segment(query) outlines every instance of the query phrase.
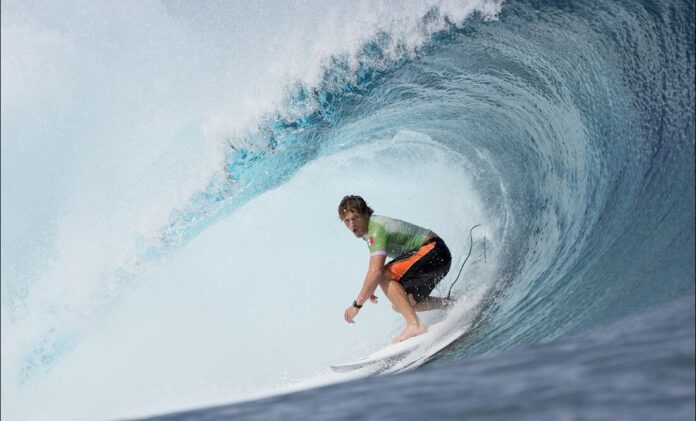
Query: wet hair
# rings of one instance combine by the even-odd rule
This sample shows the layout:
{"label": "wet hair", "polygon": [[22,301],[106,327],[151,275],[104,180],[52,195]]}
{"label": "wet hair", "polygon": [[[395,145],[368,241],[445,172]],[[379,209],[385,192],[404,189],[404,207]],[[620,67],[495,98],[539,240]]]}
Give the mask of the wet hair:
{"label": "wet hair", "polygon": [[338,213],[339,219],[343,220],[346,212],[352,211],[362,215],[372,216],[374,210],[368,206],[366,202],[362,197],[355,195],[348,195],[343,198],[340,203],[338,207]]}

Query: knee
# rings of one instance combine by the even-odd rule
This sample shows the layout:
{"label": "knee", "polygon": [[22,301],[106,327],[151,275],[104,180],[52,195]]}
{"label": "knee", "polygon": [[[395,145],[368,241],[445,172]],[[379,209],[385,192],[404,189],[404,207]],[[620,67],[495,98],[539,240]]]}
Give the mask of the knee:
{"label": "knee", "polygon": [[385,293],[386,295],[388,288],[389,290],[389,284],[392,280],[392,279],[389,273],[385,272],[379,284],[381,288]]}

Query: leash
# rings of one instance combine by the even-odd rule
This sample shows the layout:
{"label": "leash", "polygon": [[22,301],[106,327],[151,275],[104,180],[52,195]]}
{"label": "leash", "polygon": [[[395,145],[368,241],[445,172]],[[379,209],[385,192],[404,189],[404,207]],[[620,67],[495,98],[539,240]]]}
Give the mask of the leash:
{"label": "leash", "polygon": [[470,246],[468,254],[461,266],[460,270],[457,276],[454,281],[451,285],[447,296],[447,300],[451,300],[451,294],[452,288],[454,285],[458,280],[462,272],[463,268],[465,264],[469,258],[472,252],[473,244],[473,238],[472,233],[474,229],[480,226],[480,224],[475,224],[477,225],[472,226],[470,230]]}

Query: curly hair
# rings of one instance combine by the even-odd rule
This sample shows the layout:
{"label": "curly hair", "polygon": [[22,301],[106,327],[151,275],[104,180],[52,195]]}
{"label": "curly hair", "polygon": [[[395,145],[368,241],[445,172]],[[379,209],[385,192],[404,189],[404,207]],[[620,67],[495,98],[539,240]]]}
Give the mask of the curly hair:
{"label": "curly hair", "polygon": [[355,212],[359,214],[371,216],[373,213],[373,209],[368,206],[366,202],[362,197],[355,195],[348,195],[343,198],[340,203],[338,207],[338,213],[339,219],[343,220],[345,213],[351,211]]}

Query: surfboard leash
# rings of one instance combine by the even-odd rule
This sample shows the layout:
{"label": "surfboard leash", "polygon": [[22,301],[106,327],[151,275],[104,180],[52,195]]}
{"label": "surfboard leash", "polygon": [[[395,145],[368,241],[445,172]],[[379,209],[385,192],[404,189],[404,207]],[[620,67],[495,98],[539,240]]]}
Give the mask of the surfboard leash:
{"label": "surfboard leash", "polygon": [[458,280],[462,272],[464,266],[467,261],[471,255],[473,246],[473,238],[472,233],[474,229],[480,226],[480,224],[475,224],[477,225],[472,226],[470,230],[470,247],[467,256],[461,266],[459,272],[457,276],[451,285],[448,292],[447,299],[448,300],[452,299],[451,298],[451,292],[454,285]]}

